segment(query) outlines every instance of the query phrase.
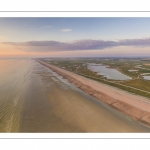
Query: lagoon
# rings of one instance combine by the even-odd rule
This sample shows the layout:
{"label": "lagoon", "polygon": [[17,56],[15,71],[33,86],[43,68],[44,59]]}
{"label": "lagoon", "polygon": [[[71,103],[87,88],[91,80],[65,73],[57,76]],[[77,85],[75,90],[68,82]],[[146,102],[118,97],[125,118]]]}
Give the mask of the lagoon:
{"label": "lagoon", "polygon": [[88,69],[90,70],[98,73],[105,76],[106,78],[116,80],[127,80],[132,79],[132,78],[128,76],[123,74],[116,69],[112,68],[107,68],[110,66],[98,65],[92,64],[88,64]]}

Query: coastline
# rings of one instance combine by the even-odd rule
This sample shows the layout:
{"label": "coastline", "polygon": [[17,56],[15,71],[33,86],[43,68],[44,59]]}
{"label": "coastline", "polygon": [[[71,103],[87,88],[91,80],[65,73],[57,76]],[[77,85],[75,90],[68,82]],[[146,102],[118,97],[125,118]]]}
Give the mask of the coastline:
{"label": "coastline", "polygon": [[[131,95],[130,93],[124,92],[121,90],[116,90],[115,88],[109,87],[107,84],[107,87],[100,83],[95,82],[86,78],[80,76],[73,73],[59,68],[39,60],[36,60],[36,61],[45,66],[51,69],[55,72],[67,79],[68,81],[72,83],[77,87],[89,94],[95,97],[101,101],[101,102],[105,103],[110,106],[129,116],[133,119],[146,125],[150,126],[150,103],[147,98],[135,95]],[[123,96],[123,100],[122,98]]]}
{"label": "coastline", "polygon": [[83,91],[82,89],[78,88],[60,75],[52,70],[44,66],[37,62],[35,62],[28,79],[29,83],[26,94],[27,98],[24,103],[23,110],[20,132],[29,133],[67,133],[83,133],[87,132],[100,133],[114,133],[118,132],[125,133],[129,132],[132,133],[150,133],[150,128],[139,123],[139,122],[135,121],[126,115],[100,101],[95,97]]}

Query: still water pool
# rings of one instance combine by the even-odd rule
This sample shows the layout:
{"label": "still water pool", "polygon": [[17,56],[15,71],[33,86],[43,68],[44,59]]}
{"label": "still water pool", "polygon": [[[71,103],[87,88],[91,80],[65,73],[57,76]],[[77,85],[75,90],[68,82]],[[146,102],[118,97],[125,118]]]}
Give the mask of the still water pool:
{"label": "still water pool", "polygon": [[112,68],[108,68],[108,66],[100,65],[88,64],[88,69],[90,69],[90,70],[98,73],[105,76],[106,78],[116,80],[127,80],[132,79],[132,78],[123,74],[116,69]]}

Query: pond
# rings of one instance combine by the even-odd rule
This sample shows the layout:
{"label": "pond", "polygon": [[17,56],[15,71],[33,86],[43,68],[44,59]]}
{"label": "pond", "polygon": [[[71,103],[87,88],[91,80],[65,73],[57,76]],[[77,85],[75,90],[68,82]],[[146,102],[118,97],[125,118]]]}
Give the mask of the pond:
{"label": "pond", "polygon": [[132,78],[123,74],[116,69],[112,68],[108,68],[108,66],[100,65],[102,64],[98,65],[93,64],[89,64],[87,65],[89,70],[99,73],[100,75],[104,75],[106,78],[116,80],[127,80],[132,79]]}
{"label": "pond", "polygon": [[142,77],[146,80],[150,80],[150,76],[144,76]]}
{"label": "pond", "polygon": [[127,70],[130,72],[137,72],[139,70]]}
{"label": "pond", "polygon": [[149,75],[150,73],[143,73],[140,75]]}

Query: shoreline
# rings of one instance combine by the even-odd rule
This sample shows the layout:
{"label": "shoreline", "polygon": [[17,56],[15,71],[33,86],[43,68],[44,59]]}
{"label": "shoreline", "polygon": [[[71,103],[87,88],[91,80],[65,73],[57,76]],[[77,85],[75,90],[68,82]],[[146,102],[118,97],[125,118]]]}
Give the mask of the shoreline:
{"label": "shoreline", "polygon": [[[65,78],[70,82],[74,84],[74,85],[88,94],[93,96],[100,100],[102,102],[116,109],[125,114],[133,119],[146,125],[150,126],[150,100],[149,102],[146,97],[145,99],[144,97],[141,99],[138,98],[142,96],[132,95],[128,93],[123,93],[123,91],[115,89],[115,88],[107,86],[101,84],[80,76],[73,73],[54,66],[46,63],[42,61],[38,60],[35,60],[39,63],[51,69],[55,72],[56,72],[64,78]],[[121,98],[123,97],[124,99]]]}

